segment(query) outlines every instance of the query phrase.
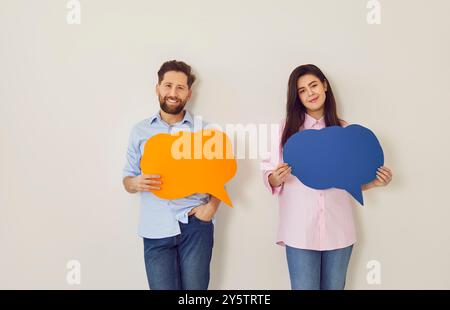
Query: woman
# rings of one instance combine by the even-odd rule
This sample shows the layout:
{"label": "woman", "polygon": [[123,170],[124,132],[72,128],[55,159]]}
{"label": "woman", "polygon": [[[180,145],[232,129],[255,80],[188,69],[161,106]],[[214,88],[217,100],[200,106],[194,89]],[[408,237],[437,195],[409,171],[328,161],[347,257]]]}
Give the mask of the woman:
{"label": "woman", "polygon": [[[352,209],[353,203],[351,196],[344,190],[333,188],[322,190],[315,190],[304,185],[295,177],[291,175],[291,167],[283,163],[282,148],[290,136],[301,130],[310,129],[319,129],[329,126],[347,126],[348,124],[339,118],[336,111],[336,102],[329,82],[319,68],[313,65],[303,65],[298,67],[291,73],[288,84],[287,113],[285,121],[282,123],[279,141],[272,143],[273,147],[269,157],[262,162],[263,175],[264,183],[273,195],[278,195],[279,201],[279,212],[280,218],[277,243],[285,246],[291,285],[292,289],[344,289],[347,269],[353,246],[356,240]],[[392,179],[391,169],[383,166],[378,169],[376,177],[373,181],[362,186],[362,190],[366,190],[376,187],[386,186]]]}

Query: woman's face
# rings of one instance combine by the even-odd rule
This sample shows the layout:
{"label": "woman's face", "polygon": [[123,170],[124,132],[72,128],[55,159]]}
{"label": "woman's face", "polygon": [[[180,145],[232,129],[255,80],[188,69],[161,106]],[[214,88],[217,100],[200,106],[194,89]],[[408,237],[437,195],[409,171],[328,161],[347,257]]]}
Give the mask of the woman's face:
{"label": "woman's face", "polygon": [[327,84],[326,81],[323,84],[315,75],[307,74],[300,77],[297,82],[297,89],[299,98],[302,103],[306,108],[308,112],[315,112],[324,110],[324,105],[326,97]]}

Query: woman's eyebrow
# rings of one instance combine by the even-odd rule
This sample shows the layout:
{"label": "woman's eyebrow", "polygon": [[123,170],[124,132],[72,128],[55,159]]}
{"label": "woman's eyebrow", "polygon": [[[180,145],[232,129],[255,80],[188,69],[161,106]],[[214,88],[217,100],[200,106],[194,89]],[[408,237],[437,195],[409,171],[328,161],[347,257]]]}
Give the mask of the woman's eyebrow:
{"label": "woman's eyebrow", "polygon": [[[316,83],[318,81],[313,81],[309,83],[308,86],[312,84],[312,83]],[[303,85],[302,87],[298,88],[299,91],[301,89],[304,88]]]}

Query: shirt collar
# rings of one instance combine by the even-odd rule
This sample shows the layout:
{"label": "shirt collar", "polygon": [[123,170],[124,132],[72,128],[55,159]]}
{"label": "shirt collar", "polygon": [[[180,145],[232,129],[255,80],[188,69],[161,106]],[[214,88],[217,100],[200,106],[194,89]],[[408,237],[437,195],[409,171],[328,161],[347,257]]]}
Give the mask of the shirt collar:
{"label": "shirt collar", "polygon": [[[186,110],[184,110],[185,112],[185,114],[182,120],[176,124],[183,124],[187,123],[189,125],[193,125],[193,119],[191,114]],[[150,119],[150,124],[153,124],[155,121],[162,122],[164,121],[161,118],[160,113],[158,110]]]}
{"label": "shirt collar", "polygon": [[325,120],[323,115],[318,121],[307,113],[305,111],[305,116],[304,127],[305,129],[309,129],[316,125],[316,124],[321,127],[325,127]]}

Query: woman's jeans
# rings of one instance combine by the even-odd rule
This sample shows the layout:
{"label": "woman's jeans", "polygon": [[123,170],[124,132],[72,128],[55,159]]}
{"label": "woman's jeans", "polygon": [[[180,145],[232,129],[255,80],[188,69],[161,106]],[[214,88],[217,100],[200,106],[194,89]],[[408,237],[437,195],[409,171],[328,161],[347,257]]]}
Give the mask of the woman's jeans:
{"label": "woman's jeans", "polygon": [[352,251],[353,245],[340,249],[325,251],[308,250],[290,247],[286,245],[286,253],[292,290],[340,290],[344,289],[345,285],[347,269]]}

